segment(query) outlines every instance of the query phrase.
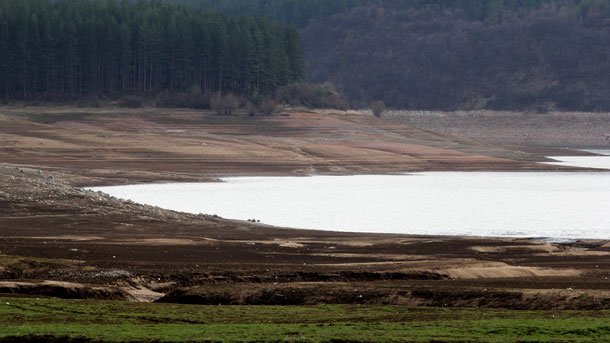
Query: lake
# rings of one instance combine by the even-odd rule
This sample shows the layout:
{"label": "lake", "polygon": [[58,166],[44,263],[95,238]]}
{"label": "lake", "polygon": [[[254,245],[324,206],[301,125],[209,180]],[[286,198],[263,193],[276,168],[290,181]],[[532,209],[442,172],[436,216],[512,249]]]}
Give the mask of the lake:
{"label": "lake", "polygon": [[[227,218],[240,219],[257,219],[266,224],[298,228],[342,231],[442,235],[494,236],[505,237],[530,237],[555,239],[593,238],[610,239],[610,172],[426,172],[406,175],[376,175],[285,177],[246,177],[224,178],[222,183],[189,183],[155,184],[94,188],[117,197],[184,212],[214,214]],[[572,158],[561,158],[563,164]]]}
{"label": "lake", "polygon": [[557,160],[559,162],[547,162],[547,164],[570,166],[576,166],[588,168],[593,168],[610,169],[610,150],[594,149],[590,150],[584,150],[593,153],[600,154],[603,156],[570,156],[550,157]]}

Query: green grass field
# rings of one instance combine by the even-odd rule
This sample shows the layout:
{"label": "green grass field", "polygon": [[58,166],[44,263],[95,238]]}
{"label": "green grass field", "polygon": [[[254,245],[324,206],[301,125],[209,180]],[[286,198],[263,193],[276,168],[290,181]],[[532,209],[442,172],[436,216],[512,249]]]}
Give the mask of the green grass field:
{"label": "green grass field", "polygon": [[139,341],[302,342],[337,342],[346,341],[391,342],[413,341],[420,342],[436,341],[459,342],[567,342],[582,341],[599,342],[610,341],[610,311],[526,311],[426,308],[391,306],[326,305],[312,306],[211,306],[135,303],[116,301],[64,300],[42,298],[0,297],[0,341],[17,336],[28,337],[34,341],[38,336],[77,337],[116,342]]}

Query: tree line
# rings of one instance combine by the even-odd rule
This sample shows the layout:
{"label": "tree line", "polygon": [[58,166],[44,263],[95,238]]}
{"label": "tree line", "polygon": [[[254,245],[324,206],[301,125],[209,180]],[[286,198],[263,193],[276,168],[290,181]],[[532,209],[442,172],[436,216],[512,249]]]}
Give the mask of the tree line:
{"label": "tree line", "polygon": [[375,100],[382,100],[392,107],[414,109],[526,109],[547,110],[554,109],[606,111],[610,109],[610,0],[530,0],[524,1],[496,0],[424,0],[420,1],[398,0],[375,0],[332,16],[323,21],[313,21],[300,31],[305,53],[307,79],[312,82],[331,81],[346,94],[353,106],[366,106]]}
{"label": "tree line", "polygon": [[[188,5],[197,8],[211,9],[229,15],[238,15],[259,16],[281,21],[300,27],[304,27],[312,21],[316,21],[348,10],[358,6],[395,6],[394,0],[165,0],[168,2]],[[532,11],[549,4],[561,5],[566,4],[578,7],[580,11],[586,11],[589,7],[594,6],[598,0],[450,0],[399,0],[401,9],[417,9],[434,7],[446,10],[460,10],[470,19],[483,19],[501,14],[505,11],[513,11],[517,10]]]}
{"label": "tree line", "polygon": [[610,94],[608,78],[609,43],[610,0],[305,0],[167,0],[202,8],[210,8],[224,13],[264,16],[294,24],[299,28],[304,43],[307,81],[315,83],[332,82],[349,97],[352,106],[364,106],[375,100],[383,100],[392,106],[403,108],[468,109],[477,108],[510,109],[536,108],[541,109],[608,110]]}
{"label": "tree line", "polygon": [[333,14],[342,12],[355,6],[365,3],[365,0],[165,0],[170,2],[188,5],[198,8],[212,9],[228,15],[242,15],[266,17],[270,19],[280,21],[300,27],[307,25],[311,19],[319,19],[327,17]]}
{"label": "tree line", "polygon": [[298,33],[293,27],[263,18],[230,17],[214,12],[171,4],[161,1],[75,0],[0,0],[0,95],[6,99],[42,99],[47,100],[70,99],[91,95],[123,96],[127,95],[150,96],[163,92],[232,93],[244,96],[272,94],[278,87],[303,79],[303,56]]}

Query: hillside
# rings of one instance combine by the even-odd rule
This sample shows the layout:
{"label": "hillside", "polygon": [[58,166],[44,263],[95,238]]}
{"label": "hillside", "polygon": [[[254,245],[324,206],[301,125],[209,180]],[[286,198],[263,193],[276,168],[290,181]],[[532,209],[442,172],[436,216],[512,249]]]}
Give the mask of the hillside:
{"label": "hillside", "polygon": [[488,6],[481,9],[468,5],[468,1],[440,5],[435,1],[426,2],[396,1],[372,1],[322,20],[312,21],[301,33],[305,55],[307,78],[313,82],[332,81],[347,94],[353,105],[366,107],[373,100],[382,100],[391,106],[404,109],[529,109],[543,111],[555,108],[561,109],[599,111],[610,109],[610,63],[610,5],[609,1],[539,2],[537,7],[530,8],[505,6],[492,12]]}

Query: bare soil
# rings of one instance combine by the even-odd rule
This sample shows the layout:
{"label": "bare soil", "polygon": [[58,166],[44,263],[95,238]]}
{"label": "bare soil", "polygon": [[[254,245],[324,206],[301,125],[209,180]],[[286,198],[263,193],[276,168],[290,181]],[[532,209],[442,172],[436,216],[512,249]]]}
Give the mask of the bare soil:
{"label": "bare soil", "polygon": [[[389,173],[424,170],[553,170],[557,168],[535,163],[546,159],[537,153],[435,133],[391,121],[350,113],[295,112],[263,117],[222,117],[187,110],[36,108],[0,108],[0,267],[1,291],[7,292],[123,299],[208,303],[228,298],[227,303],[307,303],[331,302],[401,303],[414,305],[477,306],[519,308],[608,308],[610,296],[610,242],[601,240],[564,243],[547,243],[534,240],[346,233],[280,228],[220,218],[212,215],[191,215],[123,201],[78,187],[92,185],[169,181],[213,181],[225,175],[304,175],[314,173]],[[62,281],[71,292],[57,290]]]}
{"label": "bare soil", "polygon": [[539,154],[437,133],[370,116],[344,112],[289,112],[277,115],[260,117],[223,117],[199,111],[148,109],[108,109],[23,107],[25,108],[2,108],[0,112],[0,161],[8,164],[42,169],[62,177],[73,185],[98,185],[143,182],[176,181],[207,181],[219,176],[238,175],[295,175],[373,173],[393,173],[429,170],[552,170],[557,168],[534,163],[547,160]]}
{"label": "bare soil", "polygon": [[534,148],[545,148],[539,150],[548,155],[560,155],[565,154],[565,150],[555,148],[595,148],[610,149],[610,116],[606,113],[568,112],[551,112],[547,113],[517,112],[467,111],[446,112],[428,111],[394,111],[387,114],[386,118],[394,122],[432,131],[494,144],[525,147],[527,152]]}

